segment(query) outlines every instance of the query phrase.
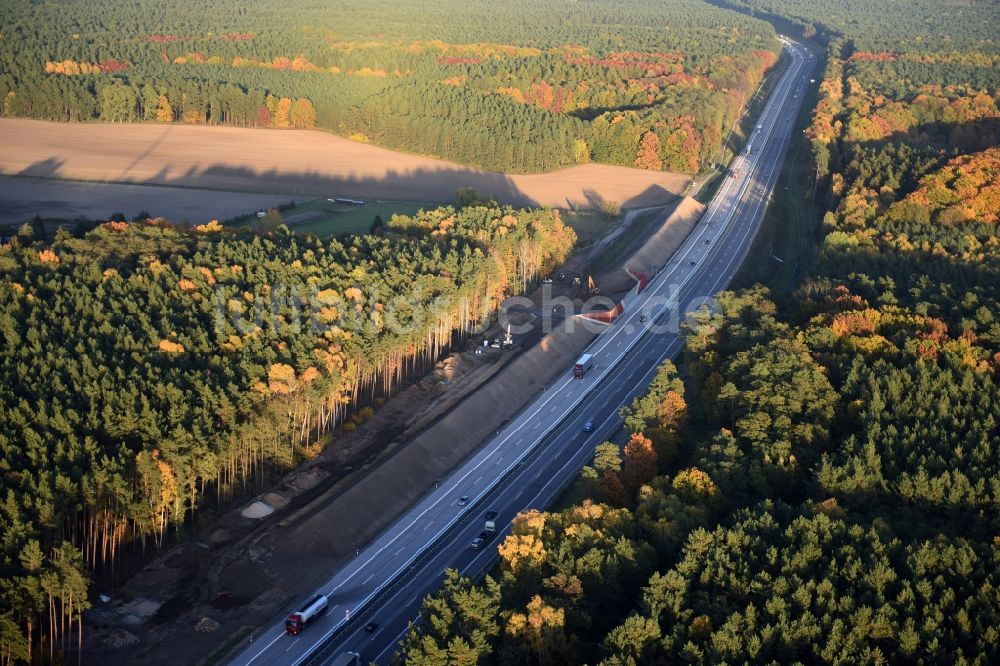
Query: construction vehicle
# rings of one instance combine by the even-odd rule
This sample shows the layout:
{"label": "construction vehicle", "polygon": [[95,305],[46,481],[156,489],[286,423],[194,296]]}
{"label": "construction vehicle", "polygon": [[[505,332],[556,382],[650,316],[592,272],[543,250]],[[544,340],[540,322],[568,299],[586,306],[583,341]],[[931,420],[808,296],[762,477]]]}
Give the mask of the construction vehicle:
{"label": "construction vehicle", "polygon": [[328,606],[328,598],[324,595],[317,595],[311,599],[302,607],[289,615],[285,622],[285,630],[287,634],[293,635],[297,635],[309,624],[325,612]]}
{"label": "construction vehicle", "polygon": [[600,291],[595,282],[592,276],[588,276],[588,291],[590,295],[599,295]]}

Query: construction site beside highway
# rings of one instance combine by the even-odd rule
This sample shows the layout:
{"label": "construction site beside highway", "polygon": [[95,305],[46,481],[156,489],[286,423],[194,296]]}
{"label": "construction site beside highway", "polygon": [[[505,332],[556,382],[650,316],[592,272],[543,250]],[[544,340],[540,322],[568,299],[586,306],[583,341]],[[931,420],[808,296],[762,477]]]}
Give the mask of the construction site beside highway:
{"label": "construction site beside highway", "polygon": [[111,600],[93,612],[87,654],[104,664],[215,663],[262,626],[275,622],[335,568],[388,526],[559,375],[570,371],[574,360],[595,336],[600,324],[580,325],[579,318],[557,318],[542,305],[560,297],[571,299],[577,312],[594,284],[612,303],[635,286],[634,274],[649,274],[665,263],[690,232],[705,207],[693,199],[685,197],[665,206],[630,210],[616,227],[576,253],[553,274],[555,279],[528,295],[533,306],[520,305],[505,314],[520,331],[511,347],[490,344],[505,334],[499,323],[481,335],[469,338],[430,373],[378,407],[373,416],[352,432],[338,434],[315,459],[286,475],[277,484],[223,515],[188,541],[162,554],[118,589]]}

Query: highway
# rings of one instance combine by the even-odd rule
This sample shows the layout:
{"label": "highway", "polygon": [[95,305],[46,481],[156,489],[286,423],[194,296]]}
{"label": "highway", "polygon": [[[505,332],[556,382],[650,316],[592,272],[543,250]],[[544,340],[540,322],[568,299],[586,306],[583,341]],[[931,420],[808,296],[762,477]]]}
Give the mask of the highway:
{"label": "highway", "polygon": [[[795,42],[783,42],[792,61],[771,94],[744,151],[735,158],[730,171],[690,236],[614,324],[607,326],[586,351],[594,355],[594,365],[583,379],[574,379],[570,369],[449,476],[337,572],[315,592],[329,596],[329,609],[298,636],[287,636],[280,622],[246,642],[231,663],[242,665],[332,663],[342,652],[360,653],[363,662],[389,663],[410,621],[417,617],[422,597],[439,586],[442,572],[448,567],[476,576],[497,562],[496,549],[515,514],[528,508],[544,508],[574,477],[592,455],[594,447],[620,428],[619,408],[643,392],[660,362],[680,351],[679,314],[695,309],[728,285],[750,247],[775,184],[815,60]],[[481,550],[470,550],[469,543],[482,531],[484,511],[496,509],[499,535]],[[584,432],[583,424],[592,421],[593,432]],[[368,622],[379,624],[372,632],[364,629]],[[468,505],[460,506],[462,496],[469,497]]]}

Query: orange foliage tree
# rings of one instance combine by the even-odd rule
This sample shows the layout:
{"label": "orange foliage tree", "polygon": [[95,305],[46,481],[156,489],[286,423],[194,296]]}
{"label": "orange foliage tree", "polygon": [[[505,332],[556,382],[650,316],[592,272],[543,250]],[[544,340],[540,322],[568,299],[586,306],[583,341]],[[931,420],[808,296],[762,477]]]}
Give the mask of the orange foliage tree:
{"label": "orange foliage tree", "polygon": [[663,164],[659,156],[660,140],[657,134],[653,131],[649,131],[643,136],[634,165],[638,168],[658,171],[662,169]]}
{"label": "orange foliage tree", "polygon": [[652,441],[641,433],[634,433],[625,447],[622,479],[627,489],[633,496],[640,486],[651,481],[657,472],[657,457]]}

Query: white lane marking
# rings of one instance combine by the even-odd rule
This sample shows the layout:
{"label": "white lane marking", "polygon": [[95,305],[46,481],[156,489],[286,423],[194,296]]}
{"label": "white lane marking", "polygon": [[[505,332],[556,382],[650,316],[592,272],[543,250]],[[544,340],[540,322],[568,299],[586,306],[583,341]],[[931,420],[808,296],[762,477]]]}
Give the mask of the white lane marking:
{"label": "white lane marking", "polygon": [[274,644],[276,642],[282,638],[286,634],[282,633],[273,639],[266,645],[256,654],[248,661],[253,661],[262,655],[266,651],[270,649]]}

